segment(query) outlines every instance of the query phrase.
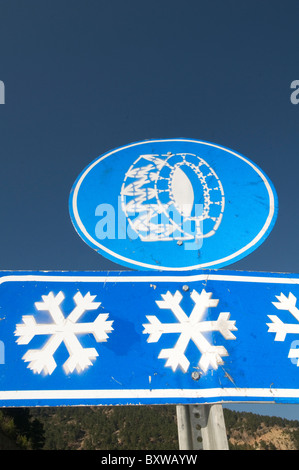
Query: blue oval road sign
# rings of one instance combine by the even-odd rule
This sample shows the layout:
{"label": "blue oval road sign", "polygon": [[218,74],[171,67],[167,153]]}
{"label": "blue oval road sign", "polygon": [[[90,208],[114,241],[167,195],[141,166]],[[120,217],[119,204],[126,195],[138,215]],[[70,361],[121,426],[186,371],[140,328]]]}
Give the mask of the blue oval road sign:
{"label": "blue oval road sign", "polygon": [[75,228],[84,241],[103,256],[121,265],[140,270],[154,269],[182,271],[206,268],[219,268],[233,263],[249,254],[261,244],[269,234],[276,220],[278,208],[276,192],[270,180],[256,164],[241,154],[213,143],[181,138],[136,142],[110,151],[97,158],[79,175],[71,191],[69,205],[71,218]]}

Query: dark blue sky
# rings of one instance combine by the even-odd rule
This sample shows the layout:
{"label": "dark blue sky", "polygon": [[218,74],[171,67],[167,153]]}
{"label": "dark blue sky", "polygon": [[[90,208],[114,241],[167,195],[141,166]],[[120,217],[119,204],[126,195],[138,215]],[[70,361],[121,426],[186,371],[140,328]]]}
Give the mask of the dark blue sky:
{"label": "dark blue sky", "polygon": [[68,211],[69,192],[78,174],[99,155],[113,148],[144,139],[185,137],[217,143],[241,153],[261,167],[273,182],[279,198],[279,214],[275,227],[266,241],[253,254],[226,268],[231,269],[299,273],[298,233],[299,107],[290,103],[291,82],[299,78],[299,4],[297,0],[280,1],[274,0],[211,0],[163,1],[80,0],[27,0],[0,0],[0,78],[5,84],[5,105],[0,105],[0,270],[114,270],[123,268],[100,256],[82,241],[73,228]]}

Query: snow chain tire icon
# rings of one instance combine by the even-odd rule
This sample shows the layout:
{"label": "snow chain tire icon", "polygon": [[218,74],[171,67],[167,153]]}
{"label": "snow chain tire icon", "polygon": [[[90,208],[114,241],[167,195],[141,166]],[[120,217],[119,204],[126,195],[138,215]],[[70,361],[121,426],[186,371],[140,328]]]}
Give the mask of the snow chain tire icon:
{"label": "snow chain tire icon", "polygon": [[136,232],[141,240],[146,242],[161,241],[167,241],[175,239],[184,240],[197,240],[213,236],[220,225],[224,209],[224,191],[220,180],[213,169],[209,166],[205,160],[198,156],[190,153],[174,154],[169,152],[165,154],[155,154],[141,155],[131,166],[127,172],[121,190],[121,204],[132,229]]}

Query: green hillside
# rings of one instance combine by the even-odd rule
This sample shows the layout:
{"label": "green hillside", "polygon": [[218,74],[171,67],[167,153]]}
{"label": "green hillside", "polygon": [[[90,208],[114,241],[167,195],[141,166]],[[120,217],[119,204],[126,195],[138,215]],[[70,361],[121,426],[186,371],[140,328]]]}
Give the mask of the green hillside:
{"label": "green hillside", "polygon": [[[159,450],[178,450],[176,414],[175,406],[130,406],[128,407],[77,407],[1,409],[0,414],[0,450]],[[224,408],[225,420],[229,442],[230,450],[278,450],[282,449],[299,450],[299,421],[295,421],[274,417],[263,416],[251,413],[232,411]]]}

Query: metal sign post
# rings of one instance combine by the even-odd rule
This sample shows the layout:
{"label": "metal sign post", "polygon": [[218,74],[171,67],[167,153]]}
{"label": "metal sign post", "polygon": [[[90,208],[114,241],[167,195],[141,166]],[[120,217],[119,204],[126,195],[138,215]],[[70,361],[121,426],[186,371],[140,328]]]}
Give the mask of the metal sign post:
{"label": "metal sign post", "polygon": [[220,404],[215,404],[211,405],[177,405],[176,408],[178,428],[179,450],[229,450],[225,424],[222,405]]}

